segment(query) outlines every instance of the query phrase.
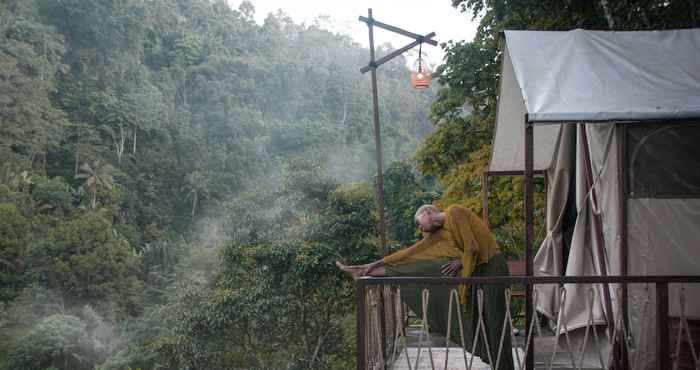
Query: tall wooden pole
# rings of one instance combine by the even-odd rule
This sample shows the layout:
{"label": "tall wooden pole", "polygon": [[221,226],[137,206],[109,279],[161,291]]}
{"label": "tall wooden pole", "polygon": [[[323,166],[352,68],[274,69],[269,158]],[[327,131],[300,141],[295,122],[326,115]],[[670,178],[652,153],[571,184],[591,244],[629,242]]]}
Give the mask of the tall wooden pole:
{"label": "tall wooden pole", "polygon": [[[379,229],[381,254],[385,256],[387,252],[386,243],[386,229],[384,199],[383,176],[383,159],[381,137],[381,132],[379,120],[378,87],[377,89],[377,67],[375,57],[375,53],[373,31],[373,24],[372,9],[369,7],[368,12],[369,45],[370,53],[371,80],[373,99],[373,114],[375,141],[375,147],[377,167],[377,204],[379,216]],[[386,326],[384,298],[384,288],[380,288],[379,298],[380,298],[379,309],[381,314],[380,316],[381,346],[380,350],[383,354],[382,358],[386,359]],[[387,364],[384,363],[385,369]]]}
{"label": "tall wooden pole", "polygon": [[370,63],[371,71],[371,79],[373,98],[373,113],[377,169],[377,203],[379,214],[379,225],[380,245],[382,255],[386,254],[386,228],[384,202],[383,175],[383,163],[382,152],[381,133],[379,119],[379,110],[378,97],[377,80],[375,54],[373,32],[373,25],[372,8],[368,9],[368,17],[371,22],[368,22],[369,34]]}

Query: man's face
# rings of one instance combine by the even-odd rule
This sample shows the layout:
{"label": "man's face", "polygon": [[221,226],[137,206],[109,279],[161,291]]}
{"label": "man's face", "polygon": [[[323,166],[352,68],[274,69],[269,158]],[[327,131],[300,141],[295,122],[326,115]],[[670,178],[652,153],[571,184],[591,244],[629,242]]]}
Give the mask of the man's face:
{"label": "man's face", "polygon": [[433,213],[432,211],[427,211],[422,213],[418,217],[416,221],[416,226],[423,232],[432,232],[438,229],[440,227],[434,222],[432,217]]}

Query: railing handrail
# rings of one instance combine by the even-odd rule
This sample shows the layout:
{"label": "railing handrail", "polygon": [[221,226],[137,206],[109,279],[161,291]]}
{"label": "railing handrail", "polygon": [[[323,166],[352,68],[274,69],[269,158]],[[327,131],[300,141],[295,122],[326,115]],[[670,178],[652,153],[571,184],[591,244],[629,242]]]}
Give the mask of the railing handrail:
{"label": "railing handrail", "polygon": [[622,283],[700,283],[700,275],[614,275],[600,276],[592,275],[590,276],[499,276],[477,277],[361,277],[356,280],[356,284],[367,285],[397,285],[414,284],[437,285],[482,284],[500,284],[504,285],[517,284],[530,284],[534,285],[543,284],[600,284],[607,283],[611,284]]}

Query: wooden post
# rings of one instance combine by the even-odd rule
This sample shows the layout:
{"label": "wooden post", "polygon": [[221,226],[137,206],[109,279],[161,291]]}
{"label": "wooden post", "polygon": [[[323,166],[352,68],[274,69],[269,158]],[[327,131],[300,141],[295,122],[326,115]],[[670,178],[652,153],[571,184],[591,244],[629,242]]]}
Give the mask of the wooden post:
{"label": "wooden post", "polygon": [[[534,159],[533,150],[534,132],[532,122],[530,124],[527,113],[524,120],[525,128],[525,143],[524,148],[525,166],[523,184],[524,193],[525,243],[525,264],[526,276],[533,276],[533,259],[534,227],[533,176]],[[533,288],[532,284],[525,284],[525,303],[526,337],[530,335],[530,326],[535,314],[533,304]],[[530,370],[534,370],[534,342],[529,348],[525,356],[525,369]]]}
{"label": "wooden post", "polygon": [[656,332],[657,356],[657,369],[671,369],[671,362],[669,336],[668,315],[668,283],[664,282],[656,283],[656,290],[657,334]]}
{"label": "wooden post", "polygon": [[366,345],[365,341],[366,313],[365,299],[366,291],[366,286],[362,280],[358,280],[356,284],[356,350],[357,348],[356,366],[357,370],[366,370]]}
{"label": "wooden post", "polygon": [[488,173],[485,169],[482,174],[482,218],[485,225],[489,228],[488,211],[489,181]]}

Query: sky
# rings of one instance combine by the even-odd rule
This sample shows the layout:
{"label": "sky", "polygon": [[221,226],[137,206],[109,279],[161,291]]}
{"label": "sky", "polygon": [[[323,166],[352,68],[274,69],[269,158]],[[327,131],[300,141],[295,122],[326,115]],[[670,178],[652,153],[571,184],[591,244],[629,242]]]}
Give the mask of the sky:
{"label": "sky", "polygon": [[[435,40],[441,43],[450,40],[472,40],[478,27],[478,19],[473,21],[470,14],[463,13],[451,6],[451,0],[307,0],[250,0],[255,8],[255,19],[261,25],[267,14],[281,9],[297,23],[313,24],[318,15],[329,15],[333,21],[332,25],[324,27],[336,32],[349,35],[364,46],[368,47],[368,34],[366,24],[358,20],[359,15],[366,16],[368,8],[373,8],[373,16],[376,20],[419,34],[436,33]],[[389,42],[396,49],[412,41],[412,39],[383,30],[375,28],[375,46]],[[422,49],[432,63],[436,65],[440,63],[444,54],[439,46],[426,45]],[[233,9],[237,9],[242,0],[227,0]]]}

